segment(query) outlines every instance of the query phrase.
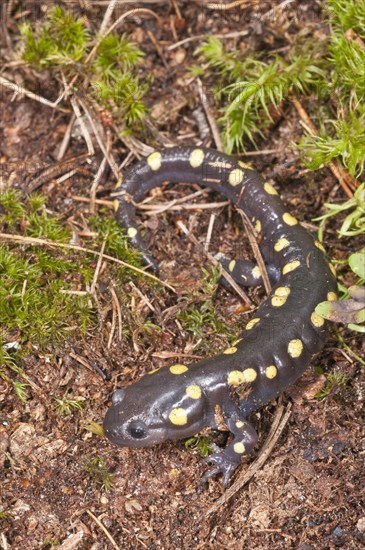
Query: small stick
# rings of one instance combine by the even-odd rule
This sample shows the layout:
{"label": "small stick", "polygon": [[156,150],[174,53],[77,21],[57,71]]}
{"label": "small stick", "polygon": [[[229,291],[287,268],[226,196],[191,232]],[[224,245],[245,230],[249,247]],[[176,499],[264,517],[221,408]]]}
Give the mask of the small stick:
{"label": "small stick", "polygon": [[201,78],[197,78],[198,91],[201,102],[202,105],[207,117],[209,125],[212,131],[213,137],[218,151],[223,152],[223,146],[219,131],[214,117],[210,109],[207,99],[207,97],[203,89],[203,85],[200,79]]}
{"label": "small stick", "polygon": [[250,306],[252,306],[251,300],[249,298],[246,294],[239,286],[234,280],[230,274],[223,268],[219,261],[218,261],[208,252],[206,252],[202,246],[195,237],[195,236],[191,234],[184,224],[180,221],[178,221],[177,224],[184,234],[199,248],[204,252],[205,256],[209,259],[212,264],[221,268],[221,272],[223,276],[230,284],[234,289],[238,295],[242,298],[244,302]]}
{"label": "small stick", "polygon": [[[343,168],[333,161],[331,161],[328,165],[333,174],[339,182],[344,191],[349,198],[353,198],[353,194],[349,186],[350,184],[355,190],[360,184],[356,179],[351,177]],[[293,95],[292,100],[294,105],[301,119],[306,126],[309,131],[313,136],[317,136],[318,132],[315,126],[307,113],[299,100]]]}
{"label": "small stick", "polygon": [[106,528],[102,523],[91,511],[87,509],[86,512],[98,526],[104,533],[111,543],[113,547],[117,550],[120,550],[120,548],[117,544],[112,536]]}
{"label": "small stick", "polygon": [[[13,235],[4,233],[0,233],[0,242],[2,238],[7,241],[12,241],[33,246],[47,246],[51,248],[61,248],[71,250],[79,251],[96,256],[99,256],[99,251],[95,251],[81,246],[55,242],[44,239],[32,237],[26,237],[18,235]],[[128,268],[132,270],[156,281],[176,294],[175,288],[163,281],[154,275],[119,259],[113,257],[105,254],[103,254],[103,258]]]}

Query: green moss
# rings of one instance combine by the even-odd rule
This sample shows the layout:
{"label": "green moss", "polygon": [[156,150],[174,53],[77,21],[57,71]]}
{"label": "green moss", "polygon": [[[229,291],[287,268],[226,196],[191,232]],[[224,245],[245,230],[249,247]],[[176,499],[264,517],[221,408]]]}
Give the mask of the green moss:
{"label": "green moss", "polygon": [[[266,57],[251,53],[245,55],[235,52],[227,52],[220,41],[211,37],[198,49],[198,53],[203,57],[216,84],[216,98],[224,104],[220,120],[226,151],[243,150],[250,142],[255,144],[258,136],[263,136],[282,102],[290,99],[291,94],[296,94],[302,101],[311,94],[310,107],[312,116],[319,128],[319,137],[307,135],[297,145],[307,166],[312,169],[316,169],[334,159],[340,159],[351,175],[358,177],[364,171],[365,161],[365,50],[356,40],[356,36],[365,42],[365,6],[363,0],[327,0],[324,5],[330,29],[329,35],[320,40],[316,39],[303,27],[289,48],[285,57],[268,53]],[[313,103],[313,94],[317,95],[317,101]]]}
{"label": "green moss", "polygon": [[[124,35],[120,36],[115,33],[109,34],[100,40],[99,36],[90,34],[83,19],[75,17],[58,6],[50,10],[44,19],[33,30],[29,22],[20,26],[24,46],[23,59],[28,63],[40,69],[44,67],[52,71],[52,75],[61,78],[61,71],[74,81],[74,86],[78,85],[77,77],[81,75],[89,76],[90,90],[97,102],[110,111],[121,126],[121,131],[133,127],[145,117],[146,107],[143,101],[144,96],[148,90],[148,82],[141,82],[137,72],[143,57],[143,52]],[[96,43],[97,47],[94,55],[89,56]]]}
{"label": "green moss", "polygon": [[95,482],[101,485],[102,490],[106,491],[106,492],[110,490],[113,483],[113,474],[110,473],[103,459],[99,457],[95,457],[84,462],[84,469]]}

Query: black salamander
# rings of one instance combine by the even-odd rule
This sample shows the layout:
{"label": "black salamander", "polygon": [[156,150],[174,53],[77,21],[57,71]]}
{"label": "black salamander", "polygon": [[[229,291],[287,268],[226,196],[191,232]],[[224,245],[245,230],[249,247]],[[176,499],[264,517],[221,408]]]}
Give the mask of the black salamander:
{"label": "black salamander", "polygon": [[[224,424],[233,435],[232,441],[222,453],[212,454],[208,459],[214,466],[203,479],[222,472],[224,486],[240,462],[241,457],[251,452],[257,441],[257,433],[248,418],[251,413],[277,396],[298,378],[309,365],[312,355],[320,351],[325,343],[327,330],[325,320],[314,312],[316,305],[325,300],[336,300],[337,287],[334,270],[327,260],[322,245],[311,236],[286,209],[274,187],[243,162],[211,149],[180,146],[154,152],[144,161],[138,163],[126,174],[115,201],[117,219],[126,229],[130,242],[142,251],[145,261],[157,269],[156,263],[149,255],[136,223],[133,201],[138,201],[150,190],[167,181],[199,184],[214,189],[229,199],[236,207],[245,211],[254,226],[273,286],[271,293],[248,322],[241,337],[221,354],[192,365],[176,364],[153,371],[129,387],[116,390],[112,397],[112,406],[107,412],[104,422],[105,434],[110,441],[118,446],[137,447],[151,446],[169,439],[189,438],[206,426],[217,428]],[[249,262],[222,259],[238,283],[250,285],[262,282],[259,268]]]}

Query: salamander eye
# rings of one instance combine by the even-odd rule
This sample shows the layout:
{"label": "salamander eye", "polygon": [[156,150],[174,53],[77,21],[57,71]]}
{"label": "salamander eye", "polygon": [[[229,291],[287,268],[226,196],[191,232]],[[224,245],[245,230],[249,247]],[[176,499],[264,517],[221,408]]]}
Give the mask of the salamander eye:
{"label": "salamander eye", "polygon": [[128,427],[128,431],[133,438],[136,439],[140,439],[144,438],[147,434],[147,428],[146,424],[142,421],[138,420],[135,420],[130,423]]}

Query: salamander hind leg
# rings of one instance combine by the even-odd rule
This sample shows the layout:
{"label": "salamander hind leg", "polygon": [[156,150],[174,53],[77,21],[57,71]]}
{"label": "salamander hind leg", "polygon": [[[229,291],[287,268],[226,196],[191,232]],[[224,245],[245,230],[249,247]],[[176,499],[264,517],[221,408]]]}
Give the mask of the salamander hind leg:
{"label": "salamander hind leg", "polygon": [[222,453],[214,453],[205,459],[205,462],[215,465],[202,477],[202,484],[210,478],[218,474],[223,474],[222,485],[226,487],[235,470],[240,463],[241,457],[250,453],[253,449],[258,439],[257,433],[251,423],[244,419],[231,417],[227,421],[227,426],[234,436],[233,440],[225,449]]}

